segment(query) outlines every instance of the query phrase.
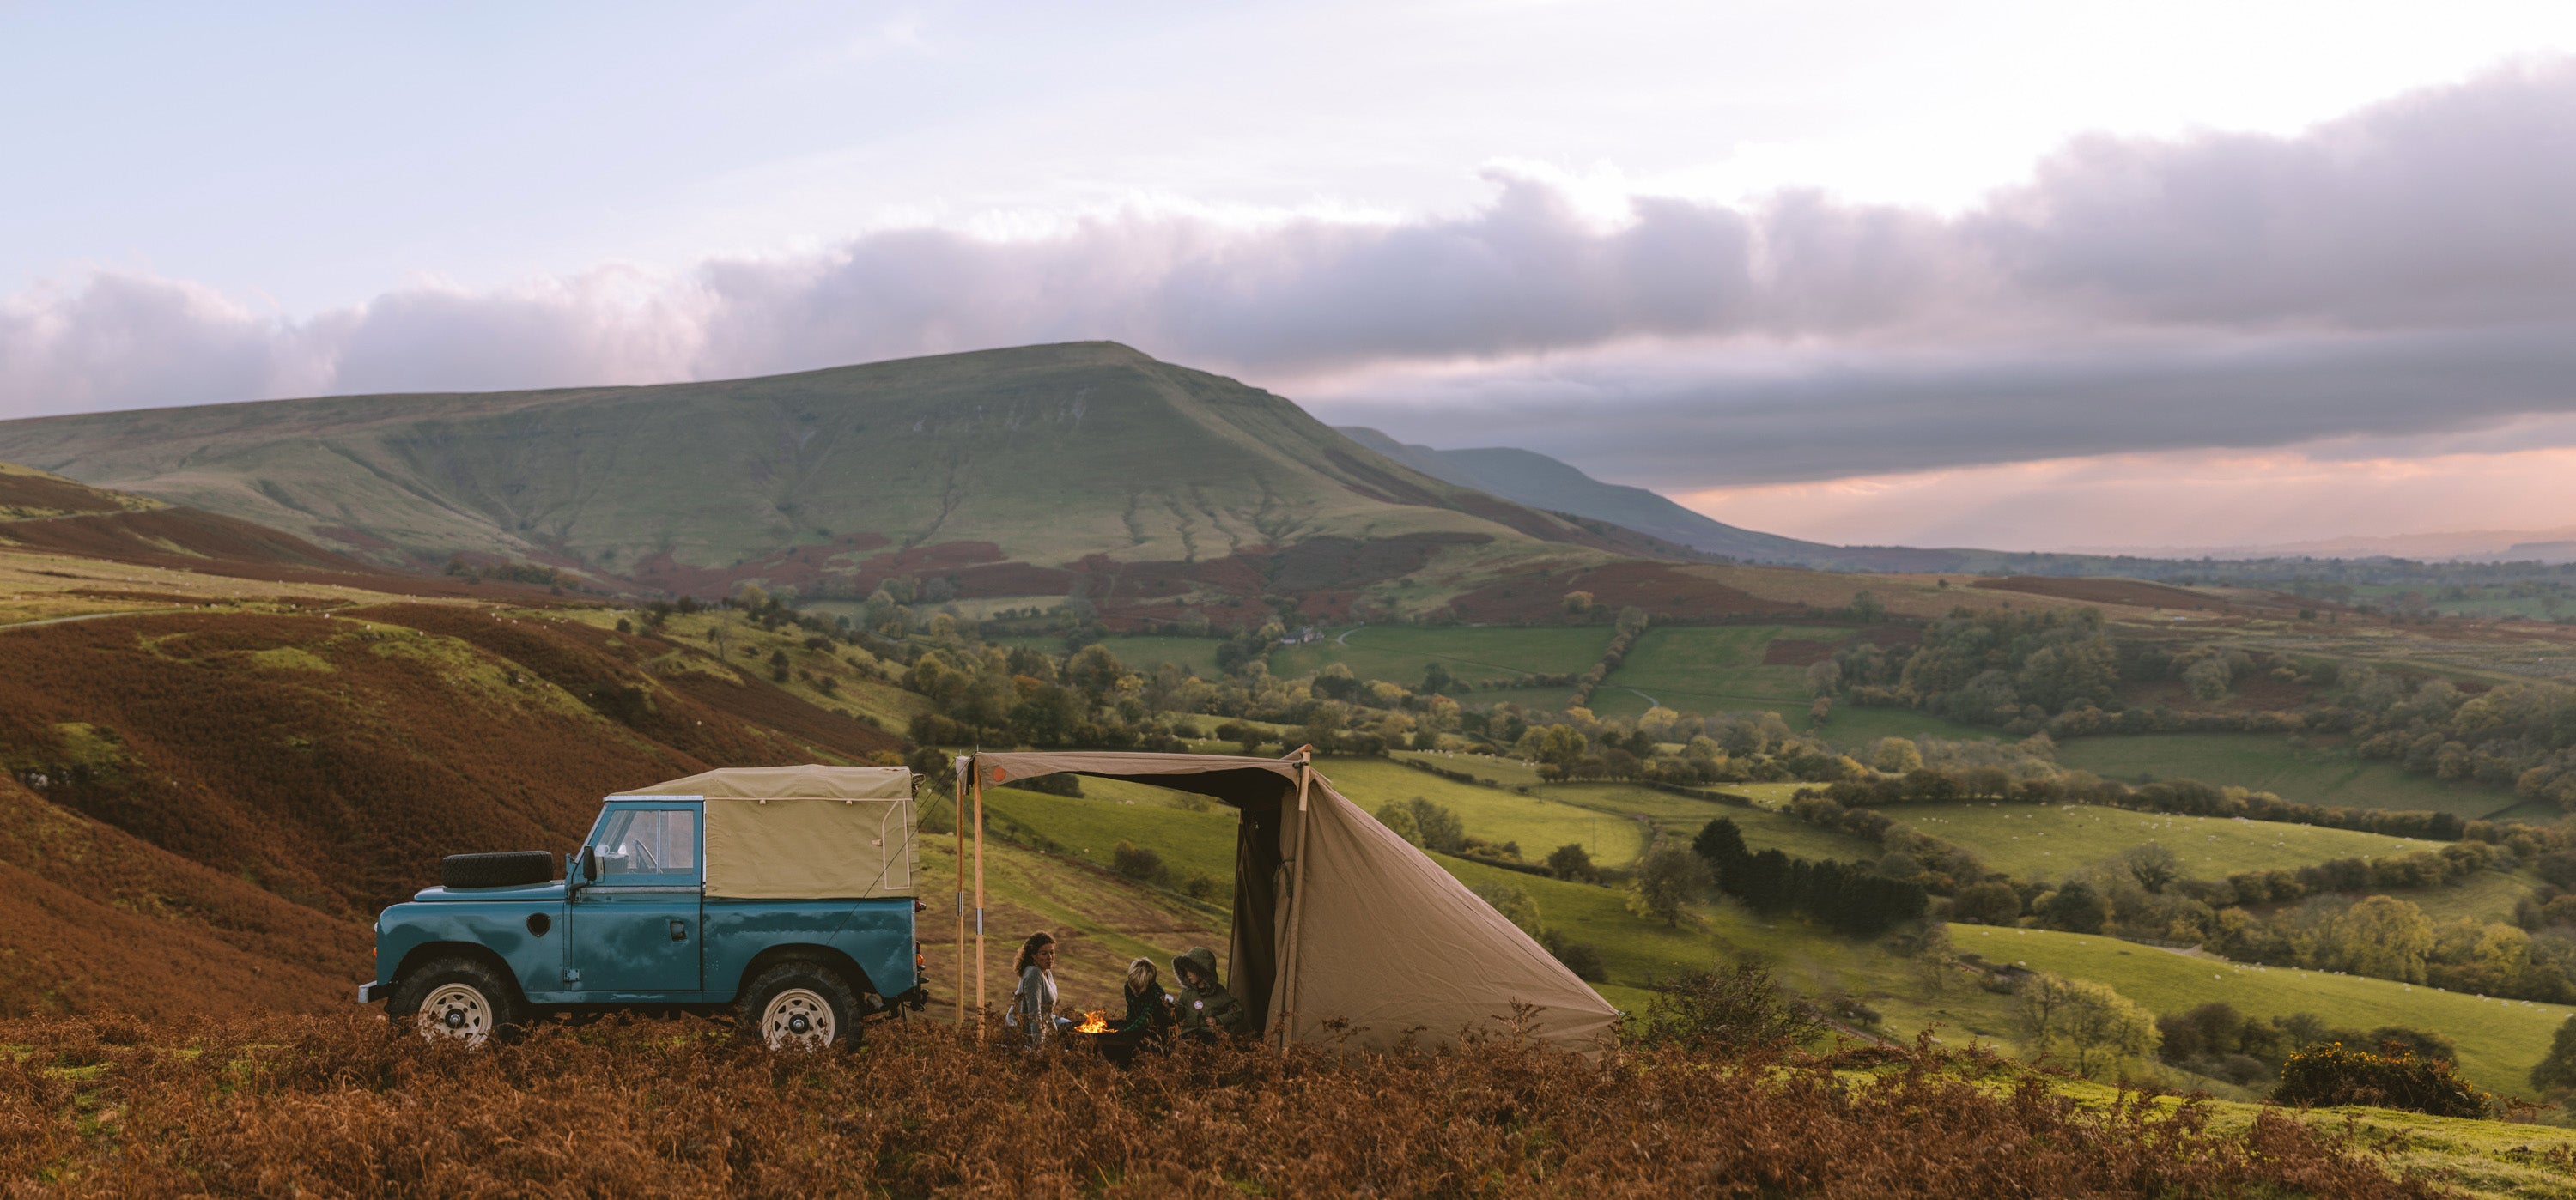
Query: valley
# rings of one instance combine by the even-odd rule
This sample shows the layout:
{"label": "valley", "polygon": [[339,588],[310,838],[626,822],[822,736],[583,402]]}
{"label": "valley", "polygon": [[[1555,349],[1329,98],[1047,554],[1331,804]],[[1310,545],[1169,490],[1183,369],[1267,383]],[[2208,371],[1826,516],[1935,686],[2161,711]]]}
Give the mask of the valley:
{"label": "valley", "polygon": [[[2071,1045],[2029,1016],[2030,979],[2100,984],[2158,1029],[2212,1005],[2303,1037],[2437,1036],[2475,1088],[2547,1103],[2528,1076],[2576,1005],[2576,841],[2561,817],[2576,789],[2553,684],[2559,629],[2531,621],[2395,622],[2260,586],[1986,574],[1839,573],[1720,560],[1475,495],[1335,447],[1280,402],[1099,349],[646,397],[674,422],[747,406],[847,443],[811,395],[823,383],[953,413],[955,395],[1024,377],[1021,399],[950,429],[953,449],[1036,420],[1158,429],[1251,456],[1223,468],[1274,490],[1212,558],[1205,541],[1236,519],[1085,526],[1093,501],[1051,506],[1066,524],[1027,523],[1037,502],[984,478],[917,528],[860,529],[848,512],[905,513],[866,488],[925,494],[917,463],[860,486],[829,457],[731,460],[817,524],[762,525],[718,502],[659,510],[617,488],[505,503],[500,482],[454,473],[509,436],[562,479],[631,456],[598,424],[631,395],[386,398],[174,416],[130,430],[0,423],[0,438],[134,491],[18,468],[0,480],[0,861],[11,919],[0,933],[0,1016],[124,1013],[155,1021],[345,1011],[349,982],[369,972],[369,914],[432,879],[443,853],[570,846],[606,791],[722,765],[907,762],[937,779],[954,750],[1015,744],[1278,755],[1311,744],[1324,774],[1634,1014],[1674,978],[1753,960],[1849,1045],[1932,1039],[2066,1066]],[[1067,996],[1107,1006],[1128,959],[1227,943],[1235,815],[1160,788],[1083,779],[1078,796],[1000,787],[986,795],[988,919],[1005,942],[1034,927],[1058,933]],[[203,438],[284,470],[257,438],[288,417],[380,468],[421,472],[383,507],[324,521],[273,499],[342,489],[333,465],[248,500],[211,474],[159,474],[153,437]],[[2253,1101],[2267,1094],[2280,1059],[2163,1053],[2150,1048],[2078,1073]],[[950,835],[921,835],[932,1018],[953,1010],[961,947],[938,902],[959,868]],[[1768,884],[1707,847],[1721,824],[1749,856],[1840,883]],[[2415,948],[2394,964],[2370,957],[2364,914]],[[1039,490],[1069,486],[1027,456],[992,467]],[[1716,875],[1655,902],[1679,855]],[[521,503],[549,506],[551,533],[503,520]],[[431,408],[491,423],[426,435]],[[1164,441],[1148,454],[1207,457],[1208,446]],[[1899,909],[1856,916],[1853,887]],[[563,427],[580,454],[543,458]]]}

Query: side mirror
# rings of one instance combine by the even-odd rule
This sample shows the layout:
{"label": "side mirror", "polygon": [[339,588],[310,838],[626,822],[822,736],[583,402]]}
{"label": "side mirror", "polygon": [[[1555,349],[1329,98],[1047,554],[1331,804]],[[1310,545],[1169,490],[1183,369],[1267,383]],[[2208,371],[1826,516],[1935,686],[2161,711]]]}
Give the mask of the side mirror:
{"label": "side mirror", "polygon": [[594,846],[585,846],[581,852],[580,861],[584,882],[595,882],[599,874],[596,852]]}

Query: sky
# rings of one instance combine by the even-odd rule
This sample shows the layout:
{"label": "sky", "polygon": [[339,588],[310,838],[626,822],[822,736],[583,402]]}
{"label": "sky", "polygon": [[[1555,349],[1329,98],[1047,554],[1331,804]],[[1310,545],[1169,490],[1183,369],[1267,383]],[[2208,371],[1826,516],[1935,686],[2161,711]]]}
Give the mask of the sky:
{"label": "sky", "polygon": [[485,389],[718,378],[1034,342],[1105,338],[1271,388],[1324,417],[1436,446],[1521,445],[1749,527],[1840,543],[2180,548],[2576,523],[2576,4],[2530,3],[1400,3],[1299,4],[0,5],[0,372],[0,418],[328,393]]}

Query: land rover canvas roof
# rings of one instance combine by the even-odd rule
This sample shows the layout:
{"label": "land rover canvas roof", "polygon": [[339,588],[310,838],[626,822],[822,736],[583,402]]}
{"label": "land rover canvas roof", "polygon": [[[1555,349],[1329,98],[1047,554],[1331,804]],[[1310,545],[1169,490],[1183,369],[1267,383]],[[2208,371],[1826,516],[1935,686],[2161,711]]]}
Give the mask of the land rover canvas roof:
{"label": "land rover canvas roof", "polygon": [[705,894],[711,898],[760,899],[907,897],[915,892],[916,860],[911,770],[901,767],[802,766],[721,769],[617,793],[637,797],[695,797],[704,800]]}

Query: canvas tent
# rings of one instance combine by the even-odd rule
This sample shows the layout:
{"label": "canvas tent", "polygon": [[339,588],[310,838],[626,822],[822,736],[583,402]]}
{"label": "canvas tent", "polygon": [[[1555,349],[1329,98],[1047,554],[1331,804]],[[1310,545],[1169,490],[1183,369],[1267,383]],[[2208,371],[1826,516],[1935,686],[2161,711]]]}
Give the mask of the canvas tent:
{"label": "canvas tent", "polygon": [[705,896],[750,899],[857,898],[914,895],[917,853],[913,837],[912,771],[903,767],[808,767],[726,768],[619,793],[628,796],[703,798]]}
{"label": "canvas tent", "polygon": [[1425,1044],[1454,1039],[1467,1029],[1503,1030],[1517,1002],[1536,1008],[1530,1031],[1548,1043],[1590,1055],[1606,1045],[1618,1012],[1538,944],[1425,855],[1343,796],[1306,760],[1182,754],[1094,752],[985,753],[960,762],[960,800],[971,790],[977,817],[984,786],[1067,771],[1206,795],[1239,810],[1236,881],[1227,983],[1262,1026],[1296,1041],[1334,1041],[1329,1021],[1349,1021],[1351,1045],[1384,1049],[1412,1035]]}

